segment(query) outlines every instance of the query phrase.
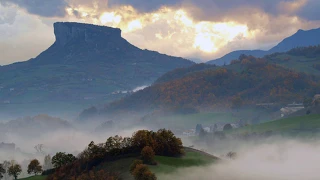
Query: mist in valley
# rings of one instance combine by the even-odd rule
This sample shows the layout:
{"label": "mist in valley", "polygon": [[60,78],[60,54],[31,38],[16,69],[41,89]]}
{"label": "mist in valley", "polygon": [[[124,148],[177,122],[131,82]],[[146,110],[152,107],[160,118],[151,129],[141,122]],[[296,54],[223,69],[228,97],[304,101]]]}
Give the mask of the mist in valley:
{"label": "mist in valley", "polygon": [[[320,149],[320,141],[318,140],[307,141],[278,138],[273,138],[260,142],[229,142],[226,144],[218,144],[215,146],[220,146],[216,152],[214,147],[209,148],[204,146],[199,148],[207,148],[206,151],[215,155],[220,155],[221,161],[212,165],[205,167],[201,167],[183,168],[171,174],[165,174],[159,175],[159,179],[188,179],[209,180],[213,179],[220,180],[271,180],[298,180],[302,179],[313,180],[319,179],[319,173],[318,168],[320,164],[320,157],[319,153]],[[227,158],[225,155],[228,151],[236,152],[236,157],[232,159]],[[222,145],[225,149],[221,149]]]}

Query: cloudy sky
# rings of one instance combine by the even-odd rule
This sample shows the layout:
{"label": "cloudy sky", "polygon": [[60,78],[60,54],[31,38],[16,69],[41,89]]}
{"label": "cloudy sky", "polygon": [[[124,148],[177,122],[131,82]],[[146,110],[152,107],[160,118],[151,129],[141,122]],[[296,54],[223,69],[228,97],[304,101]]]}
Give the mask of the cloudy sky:
{"label": "cloudy sky", "polygon": [[7,64],[18,61],[24,61],[36,56],[51,45],[55,39],[53,33],[53,22],[60,21],[72,21],[89,23],[121,28],[123,37],[133,44],[141,48],[153,50],[172,55],[205,60],[214,59],[234,50],[245,49],[268,49],[286,37],[293,34],[299,29],[310,29],[320,27],[320,0],[0,0],[0,65]]}

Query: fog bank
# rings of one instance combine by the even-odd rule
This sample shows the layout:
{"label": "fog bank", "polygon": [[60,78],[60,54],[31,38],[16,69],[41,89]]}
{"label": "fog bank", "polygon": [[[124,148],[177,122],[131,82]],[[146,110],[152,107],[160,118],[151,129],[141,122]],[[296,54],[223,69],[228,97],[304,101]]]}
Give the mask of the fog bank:
{"label": "fog bank", "polygon": [[224,159],[223,162],[212,165],[208,167],[201,167],[181,169],[173,174],[167,175],[159,175],[159,179],[172,179],[183,180],[187,179],[208,180],[266,180],[316,180],[320,179],[320,174],[319,170],[320,164],[320,141],[312,142],[305,142],[290,140],[280,141],[276,141],[272,143],[262,144],[255,146],[249,146],[246,148],[242,148],[237,152],[238,156],[235,160]]}

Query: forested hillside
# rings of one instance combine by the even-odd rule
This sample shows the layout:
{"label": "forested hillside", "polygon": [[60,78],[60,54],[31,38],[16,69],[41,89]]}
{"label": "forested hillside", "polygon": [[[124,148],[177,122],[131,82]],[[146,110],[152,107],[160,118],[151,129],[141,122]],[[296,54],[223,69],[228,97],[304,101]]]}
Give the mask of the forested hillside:
{"label": "forested hillside", "polygon": [[[238,60],[232,62],[233,66],[223,67],[218,69],[214,68],[187,74],[184,77],[154,85],[121,100],[108,105],[104,111],[109,112],[124,110],[133,110],[137,111],[145,109],[152,109],[172,106],[215,107],[227,107],[227,108],[266,102],[277,102],[284,103],[296,101],[302,101],[307,96],[313,96],[320,87],[318,81],[315,77],[287,69],[275,64],[270,63],[265,59],[259,58],[255,58],[251,56],[243,56]],[[233,70],[235,65],[237,68]]]}

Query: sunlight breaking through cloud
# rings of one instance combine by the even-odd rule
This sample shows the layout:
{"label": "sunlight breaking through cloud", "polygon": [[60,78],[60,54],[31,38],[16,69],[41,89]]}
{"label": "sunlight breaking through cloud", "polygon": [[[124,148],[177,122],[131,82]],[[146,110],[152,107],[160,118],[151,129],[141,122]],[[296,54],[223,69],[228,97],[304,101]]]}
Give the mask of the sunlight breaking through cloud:
{"label": "sunlight breaking through cloud", "polygon": [[227,44],[239,36],[243,38],[251,38],[248,27],[244,24],[240,24],[235,22],[222,22],[196,21],[183,9],[175,9],[167,7],[164,7],[154,12],[146,13],[138,13],[132,6],[123,6],[116,9],[100,12],[86,8],[67,9],[69,15],[73,16],[75,11],[80,13],[82,18],[89,18],[93,22],[98,22],[98,24],[114,27],[121,28],[125,36],[130,36],[130,34],[139,31],[143,31],[145,36],[154,37],[153,42],[163,40],[168,40],[175,41],[176,44],[183,46],[187,46],[195,51],[200,51],[204,53],[214,53]]}

